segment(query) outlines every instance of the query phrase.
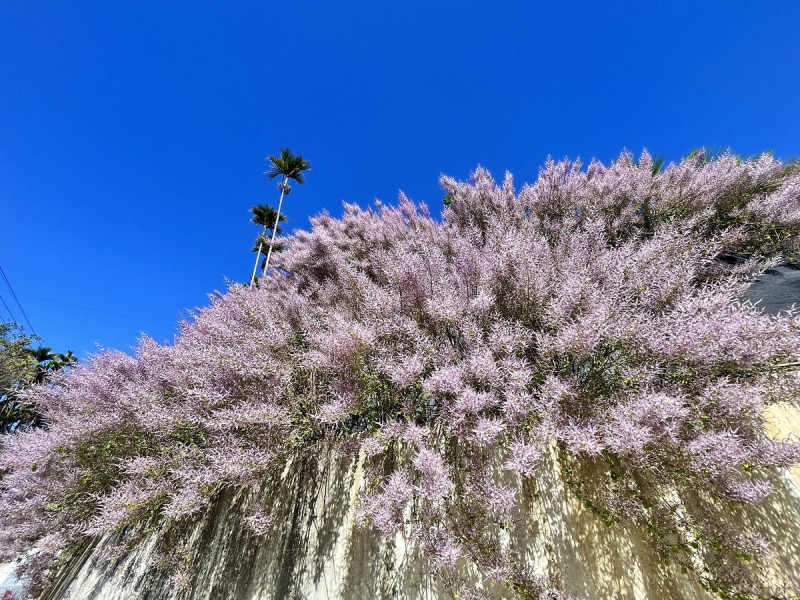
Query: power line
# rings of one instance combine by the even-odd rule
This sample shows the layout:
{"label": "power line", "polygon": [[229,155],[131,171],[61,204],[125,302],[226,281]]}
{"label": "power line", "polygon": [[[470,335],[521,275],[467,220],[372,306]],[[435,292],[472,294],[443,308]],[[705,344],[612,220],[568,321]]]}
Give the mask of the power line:
{"label": "power line", "polygon": [[140,317],[122,314],[97,308],[80,305],[62,301],[42,297],[24,293],[20,293],[20,295],[38,300],[44,301],[80,309],[92,311],[118,317],[146,322],[159,325],[172,325],[167,323],[152,320]]}
{"label": "power line", "polygon": [[26,322],[34,335],[37,335],[29,319],[17,297],[10,282],[1,266],[0,267],[0,273],[2,276],[23,316],[24,316]]}
{"label": "power line", "polygon": [[[12,320],[12,322],[16,322],[16,319],[8,306],[2,296],[1,294],[0,296],[0,300],[5,307],[10,316]],[[5,322],[5,320],[3,317],[3,321]]]}

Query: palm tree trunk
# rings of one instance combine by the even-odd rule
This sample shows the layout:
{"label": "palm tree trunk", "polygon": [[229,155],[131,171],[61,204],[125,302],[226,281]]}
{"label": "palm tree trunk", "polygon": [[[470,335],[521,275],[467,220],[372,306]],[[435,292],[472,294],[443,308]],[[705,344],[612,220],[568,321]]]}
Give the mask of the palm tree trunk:
{"label": "palm tree trunk", "polygon": [[280,217],[280,213],[285,192],[285,188],[288,180],[288,176],[284,176],[283,183],[281,187],[281,193],[275,222],[270,243],[268,250],[264,268],[262,273],[262,277],[265,276],[268,268],[271,255],[278,227]]}
{"label": "palm tree trunk", "polygon": [[[263,245],[263,241],[260,241],[257,256],[255,263],[254,269],[251,278],[250,287],[253,287],[256,275],[258,263],[260,259],[261,250]],[[265,225],[264,230],[265,235],[267,229]]]}

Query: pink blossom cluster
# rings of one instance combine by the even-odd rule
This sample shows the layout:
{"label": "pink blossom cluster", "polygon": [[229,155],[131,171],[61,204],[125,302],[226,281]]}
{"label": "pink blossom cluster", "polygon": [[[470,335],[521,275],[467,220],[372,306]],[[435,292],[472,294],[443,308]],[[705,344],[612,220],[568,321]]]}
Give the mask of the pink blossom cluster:
{"label": "pink blossom cluster", "polygon": [[[759,475],[764,469],[798,463],[800,445],[767,438],[762,413],[769,402],[797,400],[798,388],[778,364],[794,361],[800,352],[800,317],[793,312],[775,318],[736,298],[775,255],[794,252],[800,229],[800,172],[767,155],[744,161],[728,153],[710,160],[702,152],[659,171],[646,151],[637,159],[627,152],[610,164],[548,161],[534,183],[517,190],[509,173],[500,185],[481,167],[465,182],[441,178],[449,202],[440,221],[401,194],[398,205],[364,209],[348,204],[341,220],[324,213],[312,220],[312,230],[295,232],[258,288],[235,285],[185,323],[172,345],[143,339],[134,357],[110,351],[28,393],[46,417],[48,428],[3,438],[0,459],[0,554],[8,554],[44,539],[54,551],[77,538],[160,517],[182,519],[203,510],[221,488],[257,483],[288,456],[317,444],[356,440],[372,463],[389,454],[408,457],[390,474],[376,468],[373,492],[365,495],[361,515],[388,536],[405,529],[425,541],[434,563],[452,571],[458,561],[479,559],[489,548],[499,571],[518,582],[545,578],[518,576],[493,535],[519,503],[515,478],[535,478],[542,457],[553,443],[568,463],[601,470],[602,476],[582,484],[577,466],[569,479],[588,504],[608,518],[637,521],[661,540],[665,531],[689,542],[712,538],[730,545],[719,572],[729,572],[728,559],[762,543],[729,531],[707,511],[686,527],[687,516],[662,499],[689,491],[715,506],[728,502],[755,503],[770,491]],[[271,523],[266,514],[252,520],[257,531]]]}

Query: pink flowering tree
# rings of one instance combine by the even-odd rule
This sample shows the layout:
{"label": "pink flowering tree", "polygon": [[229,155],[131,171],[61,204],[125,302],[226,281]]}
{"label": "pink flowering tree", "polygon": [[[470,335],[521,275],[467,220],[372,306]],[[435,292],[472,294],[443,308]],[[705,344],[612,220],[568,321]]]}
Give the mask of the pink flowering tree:
{"label": "pink flowering tree", "polygon": [[[509,173],[500,185],[480,167],[468,183],[442,177],[448,203],[440,221],[402,195],[397,206],[347,207],[341,220],[324,214],[312,220],[312,230],[293,234],[271,268],[269,282],[256,289],[236,285],[197,314],[170,346],[143,339],[135,357],[109,352],[27,393],[44,412],[49,427],[5,438],[0,459],[0,553],[10,554],[36,543],[52,555],[85,537],[160,519],[180,520],[204,510],[221,488],[257,483],[288,458],[323,444],[355,444],[368,458],[370,483],[361,504],[361,520],[389,536],[401,531],[415,539],[450,587],[460,586],[457,564],[465,562],[530,597],[550,588],[553,574],[531,573],[497,535],[520,505],[520,480],[535,478],[543,460],[555,455],[572,491],[608,524],[631,523],[647,534],[655,552],[682,565],[709,588],[728,595],[773,593],[754,571],[736,565],[765,555],[768,540],[725,524],[726,507],[756,504],[771,492],[763,474],[799,461],[800,444],[769,439],[764,431],[764,409],[774,402],[796,402],[799,388],[785,366],[800,355],[800,317],[792,311],[774,318],[739,298],[754,275],[795,250],[800,230],[800,170],[765,155],[744,161],[728,153],[710,160],[701,152],[661,170],[646,152],[637,160],[626,152],[611,164],[549,161],[534,183],[517,190]],[[700,509],[687,512],[676,499],[690,500]],[[266,514],[248,517],[258,524],[271,522]]]}

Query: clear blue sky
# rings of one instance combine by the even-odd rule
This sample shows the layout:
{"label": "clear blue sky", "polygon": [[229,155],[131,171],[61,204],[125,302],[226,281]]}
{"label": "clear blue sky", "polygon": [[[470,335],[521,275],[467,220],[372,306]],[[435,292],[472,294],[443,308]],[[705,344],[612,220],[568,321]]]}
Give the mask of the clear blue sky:
{"label": "clear blue sky", "polygon": [[[254,259],[249,249],[256,232],[247,210],[257,202],[277,203],[276,187],[263,179],[264,156],[288,145],[312,162],[305,187],[295,187],[286,204],[291,228],[307,228],[309,217],[325,209],[340,215],[342,199],[364,205],[377,198],[394,203],[399,190],[438,209],[442,196],[437,180],[442,172],[464,179],[479,162],[500,177],[508,168],[520,183],[533,180],[546,156],[612,159],[625,147],[638,153],[644,147],[673,161],[698,146],[727,147],[747,155],[771,148],[782,159],[800,155],[800,4],[797,0],[677,2],[506,2],[438,1],[286,2],[56,1],[5,0],[0,9],[0,262],[43,343],[84,356],[96,345],[129,351],[142,331],[161,341],[172,339],[180,313],[208,303],[207,294],[248,278]],[[0,280],[0,293],[21,320],[10,293]]]}

